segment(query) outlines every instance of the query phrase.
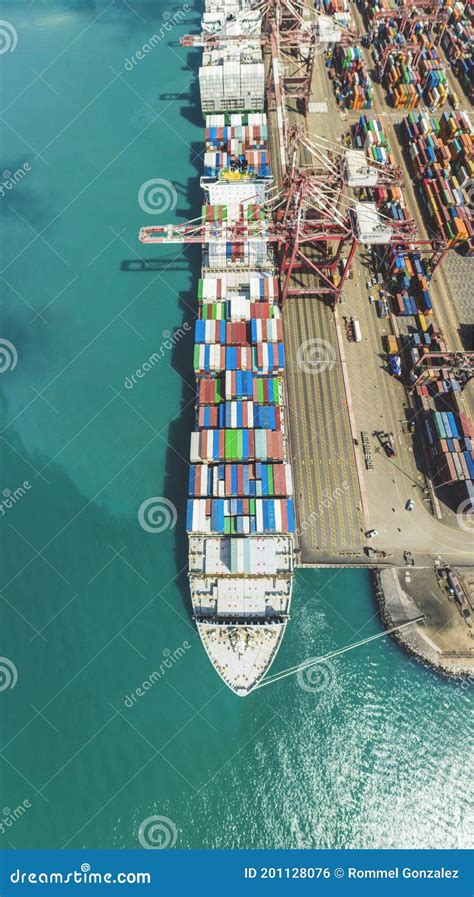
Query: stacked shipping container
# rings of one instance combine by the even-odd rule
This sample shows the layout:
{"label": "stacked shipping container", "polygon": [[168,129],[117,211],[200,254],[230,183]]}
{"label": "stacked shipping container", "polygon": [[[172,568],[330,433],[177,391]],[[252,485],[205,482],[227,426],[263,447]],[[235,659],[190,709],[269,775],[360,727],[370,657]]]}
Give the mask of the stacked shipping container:
{"label": "stacked shipping container", "polygon": [[265,113],[235,114],[207,115],[206,120],[206,144],[204,160],[204,177],[225,179],[229,180],[263,178],[271,178],[268,151],[267,119]]}
{"label": "stacked shipping container", "polygon": [[196,323],[195,367],[198,385],[197,404],[197,430],[191,435],[191,461],[187,525],[190,532],[230,534],[253,534],[291,532],[295,529],[290,468],[287,463],[280,375],[284,367],[281,316],[277,301],[276,279],[261,272],[250,272],[243,280],[229,274],[221,276],[211,273],[200,281],[199,290],[200,315]]}
{"label": "stacked shipping container", "polygon": [[469,255],[474,251],[474,229],[472,219],[472,183],[474,175],[474,133],[467,116],[460,112],[446,112],[437,120],[425,114],[411,114],[404,120],[402,131],[415,174],[433,222],[450,245],[461,245]]}
{"label": "stacked shipping container", "polygon": [[474,432],[472,422],[465,414],[456,415],[452,412],[445,412],[433,411],[424,420],[427,441],[429,445],[433,465],[436,471],[436,480],[438,484],[450,484],[459,481],[469,481],[474,479]]}
{"label": "stacked shipping container", "polygon": [[333,83],[337,104],[343,108],[352,109],[362,109],[371,107],[373,98],[372,89],[362,53],[359,47],[351,47],[343,48],[338,43],[326,62],[329,70],[329,76]]}
{"label": "stacked shipping container", "polygon": [[465,3],[458,0],[442,0],[441,5],[452,9],[448,23],[442,34],[441,45],[447,58],[471,102],[474,102],[474,61],[472,51],[472,32],[474,25],[474,8],[472,2]]}

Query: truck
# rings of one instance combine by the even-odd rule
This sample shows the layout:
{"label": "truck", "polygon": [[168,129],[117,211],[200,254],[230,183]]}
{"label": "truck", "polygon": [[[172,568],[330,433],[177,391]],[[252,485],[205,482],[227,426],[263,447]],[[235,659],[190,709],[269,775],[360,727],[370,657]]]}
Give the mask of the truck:
{"label": "truck", "polygon": [[355,342],[362,342],[362,337],[361,328],[358,319],[352,317],[351,320],[353,334]]}
{"label": "truck", "polygon": [[401,375],[401,360],[399,355],[389,355],[389,364],[392,375],[397,377]]}

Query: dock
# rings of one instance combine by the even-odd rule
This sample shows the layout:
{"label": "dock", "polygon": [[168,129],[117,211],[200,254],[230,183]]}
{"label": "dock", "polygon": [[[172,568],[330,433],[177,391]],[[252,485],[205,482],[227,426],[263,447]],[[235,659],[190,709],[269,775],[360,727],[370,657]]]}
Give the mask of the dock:
{"label": "dock", "polygon": [[[403,382],[389,375],[382,357],[382,338],[391,330],[392,319],[379,319],[367,296],[380,290],[365,287],[373,273],[360,249],[352,262],[352,276],[345,282],[343,299],[334,312],[322,301],[303,297],[290,297],[283,306],[283,326],[287,360],[286,382],[289,400],[291,445],[294,477],[299,562],[304,566],[405,566],[404,554],[408,551],[424,565],[441,556],[451,563],[468,564],[472,553],[472,534],[460,529],[454,510],[440,504],[427,479],[421,446],[409,431],[408,423],[416,413]],[[317,104],[318,112],[302,116],[296,102],[287,102],[288,122],[339,145],[343,135],[362,113],[338,108],[325,66],[325,56],[317,53],[312,76],[310,104]],[[408,112],[388,108],[382,86],[374,84],[374,103],[369,115],[383,119],[396,160],[402,171],[405,195],[421,238],[428,237],[427,227],[395,127]],[[434,310],[451,347],[463,350],[460,310],[444,263],[437,269],[431,284]],[[347,342],[343,318],[351,316],[359,320],[363,337],[361,343]],[[321,367],[304,364],[304,344],[320,346],[323,355]],[[474,274],[474,260],[460,258],[449,252],[450,274],[453,268],[464,278],[467,267]],[[393,432],[396,445],[396,457],[387,458],[376,432]],[[275,112],[269,113],[269,124],[273,158],[277,157],[278,131]],[[467,414],[474,413],[474,390],[466,389],[462,400]],[[372,468],[365,468],[362,440],[365,433],[369,442]],[[369,544],[364,533],[375,528],[378,534]],[[415,499],[413,512],[404,511],[407,500]],[[373,548],[373,557],[367,557],[367,547]],[[361,16],[356,12],[357,23],[362,26]],[[370,69],[368,50],[363,50]]]}

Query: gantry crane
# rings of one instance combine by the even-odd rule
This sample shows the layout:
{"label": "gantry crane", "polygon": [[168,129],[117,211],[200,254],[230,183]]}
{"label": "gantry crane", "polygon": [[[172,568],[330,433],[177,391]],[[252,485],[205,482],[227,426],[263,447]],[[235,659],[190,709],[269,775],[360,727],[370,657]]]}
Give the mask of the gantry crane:
{"label": "gantry crane", "polygon": [[[202,47],[211,49],[225,45],[259,43],[269,56],[269,62],[267,82],[267,92],[270,101],[274,100],[278,109],[283,109],[285,95],[301,101],[303,110],[306,114],[308,108],[314,64],[317,48],[322,46],[319,37],[318,19],[322,17],[313,7],[299,0],[269,0],[261,6],[262,15],[261,30],[260,34],[252,33],[235,34],[226,25],[235,25],[234,19],[226,23],[221,30],[213,33],[204,31],[197,35],[185,35],[180,42],[185,47]],[[344,46],[357,44],[361,38],[359,31],[343,26],[338,26],[339,33],[338,42]],[[311,13],[310,19],[305,17],[305,9]]]}
{"label": "gantry crane", "polygon": [[[395,52],[412,52],[413,56],[411,62],[413,69],[417,70],[423,46],[421,42],[415,40],[415,30],[418,23],[431,23],[431,33],[435,24],[445,26],[452,12],[451,8],[438,5],[429,0],[419,0],[419,2],[399,6],[393,10],[376,10],[371,21],[371,28],[368,35],[369,42],[374,42],[378,25],[385,21],[396,21],[399,33],[405,37],[405,43],[388,43],[383,49],[378,65],[378,72],[381,80],[383,77],[389,56]],[[436,35],[431,36],[435,45],[441,38],[442,30]],[[421,13],[417,10],[425,8],[430,12]]]}
{"label": "gantry crane", "polygon": [[[218,47],[229,42],[258,42],[270,56],[268,70],[268,97],[275,100],[282,177],[279,192],[265,203],[265,209],[254,206],[254,214],[244,216],[242,206],[240,217],[223,221],[192,221],[182,225],[142,227],[139,237],[142,243],[182,243],[194,244],[266,242],[272,246],[279,269],[282,303],[290,296],[314,295],[322,298],[334,307],[340,296],[358,245],[371,242],[358,231],[357,204],[345,189],[344,154],[341,147],[325,146],[323,138],[312,139],[299,129],[290,127],[286,116],[285,98],[291,96],[302,100],[306,111],[310,93],[312,72],[318,39],[317,22],[307,20],[304,15],[304,4],[296,0],[269,0],[263,8],[262,31],[250,34],[227,33],[237,29],[224,29],[217,33],[183,37],[181,43],[185,46]],[[396,221],[376,212],[385,241],[403,251],[417,250],[431,255],[430,266],[432,272],[447,249],[440,241],[418,240],[414,219]],[[401,170],[373,164],[379,187],[402,183]],[[344,43],[357,42],[361,36],[346,29],[341,37]]]}

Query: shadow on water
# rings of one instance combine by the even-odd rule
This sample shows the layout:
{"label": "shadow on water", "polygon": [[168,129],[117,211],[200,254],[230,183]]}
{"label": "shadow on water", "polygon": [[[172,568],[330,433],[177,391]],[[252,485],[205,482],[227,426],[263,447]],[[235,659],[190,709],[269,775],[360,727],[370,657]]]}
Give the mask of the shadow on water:
{"label": "shadow on water", "polygon": [[[180,292],[178,306],[179,320],[174,321],[173,346],[170,362],[173,369],[180,377],[182,385],[179,410],[170,424],[167,434],[168,447],[165,464],[164,495],[176,506],[177,522],[175,530],[175,555],[178,574],[176,583],[182,595],[187,612],[192,617],[188,578],[188,540],[186,532],[186,512],[189,474],[189,455],[190,435],[195,426],[195,402],[196,394],[193,361],[194,335],[194,319],[197,314],[197,282],[201,274],[201,245],[170,245],[162,256],[157,244],[158,254],[152,258],[126,259],[121,262],[120,271],[127,273],[161,273],[166,283],[166,272],[186,271],[188,275],[188,287]],[[203,163],[203,141],[190,144],[190,162],[196,173],[185,182],[174,182],[180,200],[173,216],[189,221],[199,217],[203,199],[199,181]],[[181,114],[194,124],[202,126],[203,121],[200,109],[198,79],[191,86],[189,97],[193,104],[189,107],[181,107]],[[186,323],[191,325],[190,330],[183,330]]]}
{"label": "shadow on water", "polygon": [[188,561],[188,541],[186,533],[186,512],[189,472],[189,457],[190,435],[195,425],[195,377],[193,365],[194,331],[194,319],[197,314],[197,281],[200,276],[201,260],[201,246],[191,245],[183,248],[178,258],[170,260],[166,258],[123,260],[119,270],[126,272],[153,272],[180,271],[188,273],[189,287],[179,293],[178,311],[171,335],[173,342],[169,364],[178,375],[182,384],[179,408],[171,421],[166,435],[168,446],[165,463],[164,496],[174,503],[177,513],[177,522],[175,530],[175,557],[178,574],[176,583],[181,592],[188,615],[192,615],[187,575]]}
{"label": "shadow on water", "polygon": [[[170,425],[167,436],[169,446],[166,458],[165,481],[165,495],[173,501],[177,511],[177,523],[175,531],[175,547],[177,570],[182,572],[178,575],[177,583],[188,611],[192,616],[189,588],[187,576],[188,560],[188,540],[186,532],[186,512],[189,474],[189,455],[190,435],[195,426],[195,377],[193,365],[194,319],[190,328],[180,340],[175,343],[172,353],[171,365],[181,379],[182,386],[180,404],[180,408]],[[197,281],[200,276],[201,260],[201,252],[199,246],[189,246],[184,249],[190,275],[191,289],[181,293],[178,306],[182,313],[182,320],[177,323],[177,328],[182,327],[186,322],[190,323],[190,311],[197,313]]]}
{"label": "shadow on water", "polygon": [[[165,478],[164,495],[176,505],[177,521],[175,532],[175,552],[178,575],[176,583],[183,597],[187,612],[192,616],[188,579],[188,540],[186,532],[186,512],[189,472],[189,455],[190,435],[195,426],[195,401],[196,393],[193,363],[194,333],[194,319],[197,314],[197,282],[201,274],[201,248],[199,244],[178,246],[156,247],[157,253],[153,258],[125,259],[121,262],[120,270],[125,273],[162,273],[164,281],[167,272],[188,272],[188,287],[180,292],[178,307],[179,320],[175,321],[174,334],[175,338],[170,361],[171,366],[181,379],[182,385],[179,410],[170,424],[167,435],[168,447],[165,464]],[[202,139],[189,145],[189,160],[194,173],[184,183],[178,181],[174,183],[178,196],[178,209],[174,211],[175,218],[188,221],[197,219],[200,215],[203,197],[199,181],[203,171],[204,133]],[[202,129],[204,124],[201,110],[198,71],[201,61],[201,50],[193,48],[187,51],[182,48],[183,58],[183,70],[192,76],[188,88],[176,95],[162,94],[160,100],[174,99],[180,103],[180,116],[193,125]],[[186,18],[186,27],[191,31],[200,29],[200,22]],[[185,322],[193,325],[177,339],[175,334],[183,329]],[[168,43],[174,47],[178,42],[172,39]]]}
{"label": "shadow on water", "polygon": [[[185,64],[185,71],[192,77],[187,90],[176,94],[164,93],[159,95],[159,100],[168,102],[174,99],[179,99],[181,102],[186,101],[187,105],[181,105],[181,116],[192,124],[202,128],[204,127],[204,120],[201,110],[198,71],[201,64],[202,55],[200,49],[191,49],[186,52],[184,48],[181,48],[181,52],[187,55],[182,57]],[[204,139],[200,146],[200,151],[203,152],[204,144]]]}

